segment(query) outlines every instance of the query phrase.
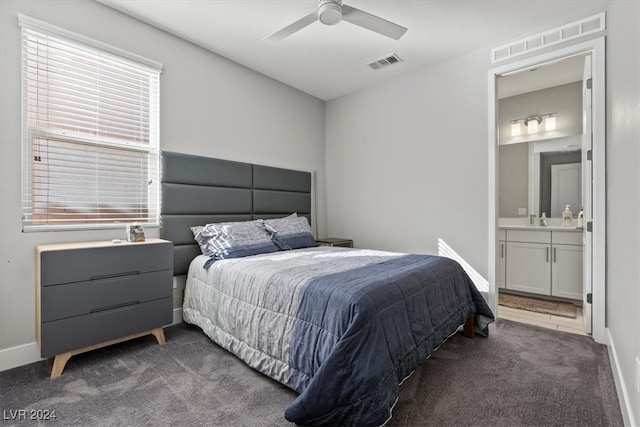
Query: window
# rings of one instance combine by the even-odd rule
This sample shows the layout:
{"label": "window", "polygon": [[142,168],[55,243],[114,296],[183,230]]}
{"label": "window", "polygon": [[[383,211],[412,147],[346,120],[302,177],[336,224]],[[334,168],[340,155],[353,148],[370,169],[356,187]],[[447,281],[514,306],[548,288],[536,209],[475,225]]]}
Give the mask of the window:
{"label": "window", "polygon": [[23,120],[23,230],[123,227],[125,223],[135,222],[148,225],[159,225],[159,77],[161,65],[24,16],[19,15],[22,30]]}

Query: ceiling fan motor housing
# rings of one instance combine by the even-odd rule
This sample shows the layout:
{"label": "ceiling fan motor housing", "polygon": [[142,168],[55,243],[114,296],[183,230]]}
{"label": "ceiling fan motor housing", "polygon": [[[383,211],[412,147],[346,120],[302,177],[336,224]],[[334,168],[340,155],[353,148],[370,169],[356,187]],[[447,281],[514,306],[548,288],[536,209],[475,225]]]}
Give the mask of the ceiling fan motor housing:
{"label": "ceiling fan motor housing", "polygon": [[342,0],[319,0],[318,7],[318,18],[323,24],[328,25],[334,25],[338,23],[342,20]]}

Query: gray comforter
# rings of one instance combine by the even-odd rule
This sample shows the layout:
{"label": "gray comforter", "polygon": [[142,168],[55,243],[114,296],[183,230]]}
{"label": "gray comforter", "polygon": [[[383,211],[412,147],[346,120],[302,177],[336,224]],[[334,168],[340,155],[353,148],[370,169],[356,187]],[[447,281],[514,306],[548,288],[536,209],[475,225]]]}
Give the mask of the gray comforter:
{"label": "gray comforter", "polygon": [[318,247],[215,262],[207,271],[202,267],[208,258],[202,256],[193,261],[188,274],[183,313],[185,321],[200,326],[208,336],[251,366],[300,393],[285,411],[288,420],[305,425],[381,425],[389,418],[398,393],[398,384],[409,375],[470,316],[475,315],[484,336],[494,315],[459,264],[447,258],[339,248]]}

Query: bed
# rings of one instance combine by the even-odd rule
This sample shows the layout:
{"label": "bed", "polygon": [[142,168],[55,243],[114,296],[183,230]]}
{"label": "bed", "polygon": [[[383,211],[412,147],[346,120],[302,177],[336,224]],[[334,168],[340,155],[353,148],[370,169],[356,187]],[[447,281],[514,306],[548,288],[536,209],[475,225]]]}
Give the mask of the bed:
{"label": "bed", "polygon": [[[164,152],[163,157],[162,236],[174,242],[176,274],[187,273],[183,317],[185,321],[199,326],[213,341],[234,354],[250,366],[298,392],[298,396],[285,411],[285,419],[302,425],[382,425],[390,418],[400,383],[464,323],[486,337],[493,314],[457,261],[435,256],[319,246],[308,239],[312,229],[296,228],[311,216],[311,178],[309,173]],[[216,257],[203,242],[210,242],[206,230],[222,231],[221,222],[232,229],[250,229],[262,239],[262,230],[270,237],[254,245],[243,244],[239,255]]]}

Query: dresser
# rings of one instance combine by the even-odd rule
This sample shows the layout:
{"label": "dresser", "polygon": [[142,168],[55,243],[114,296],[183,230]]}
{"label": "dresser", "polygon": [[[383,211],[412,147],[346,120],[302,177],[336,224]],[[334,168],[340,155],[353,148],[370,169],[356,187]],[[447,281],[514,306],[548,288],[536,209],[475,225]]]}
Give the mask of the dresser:
{"label": "dresser", "polygon": [[51,379],[60,376],[69,358],[74,355],[145,335],[153,334],[160,345],[165,343],[163,326],[173,323],[173,243],[159,239],[147,239],[147,241],[134,243],[106,241],[40,245],[36,247],[36,338],[43,358],[55,356]]}

